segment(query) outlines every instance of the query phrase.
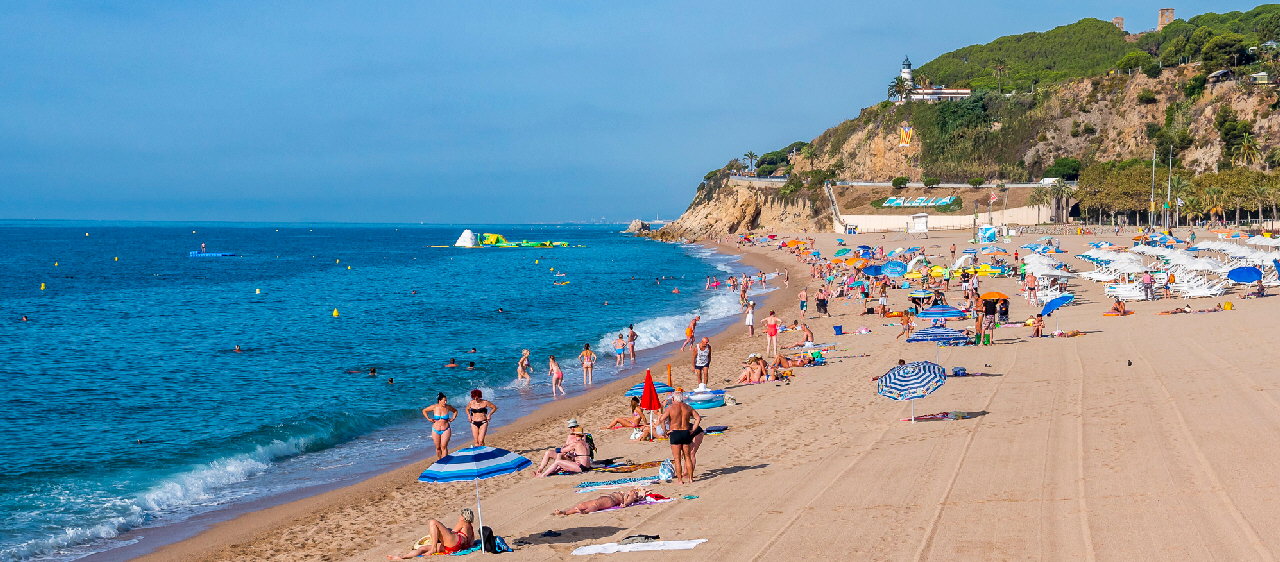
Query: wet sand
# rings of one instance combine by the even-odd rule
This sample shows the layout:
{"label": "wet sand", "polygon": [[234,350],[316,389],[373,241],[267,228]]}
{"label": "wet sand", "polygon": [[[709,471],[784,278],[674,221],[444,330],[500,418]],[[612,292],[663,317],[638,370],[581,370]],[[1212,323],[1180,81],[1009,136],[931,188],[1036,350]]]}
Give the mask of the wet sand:
{"label": "wet sand", "polygon": [[[835,302],[831,318],[807,319],[819,342],[835,343],[827,366],[796,369],[791,384],[727,385],[740,405],[702,411],[705,425],[730,425],[728,433],[707,437],[699,453],[697,482],[653,485],[658,494],[698,498],[560,519],[549,513],[594,496],[574,493],[575,483],[635,475],[593,474],[536,479],[527,471],[482,482],[485,521],[518,550],[503,560],[569,559],[574,548],[643,533],[671,540],[709,538],[694,550],[614,555],[632,559],[961,559],[966,560],[1271,559],[1280,548],[1280,509],[1270,477],[1280,457],[1269,444],[1280,434],[1280,380],[1272,367],[1280,358],[1274,335],[1280,299],[1242,300],[1236,293],[1223,298],[1131,303],[1132,317],[1102,317],[1109,303],[1097,282],[1073,281],[1079,304],[1061,309],[1046,326],[1086,331],[1080,337],[1030,339],[1030,328],[1010,324],[998,329],[992,347],[945,348],[893,339],[900,330],[895,320],[858,315],[860,303]],[[241,516],[144,558],[150,560],[384,560],[387,553],[407,551],[432,516],[452,524],[460,508],[475,505],[472,483],[422,484],[414,479],[430,462],[425,460],[344,489]],[[491,443],[541,460],[541,451],[563,442],[564,418],[576,417],[596,435],[601,458],[619,456],[642,462],[670,457],[667,443],[631,443],[628,430],[599,429],[627,410],[621,395],[635,377],[551,405],[497,432]],[[871,380],[901,359],[935,361],[986,375],[952,379],[915,405],[917,414],[950,411],[987,412],[973,419],[908,423],[909,404],[879,397]],[[751,264],[772,271],[778,262],[791,269],[790,288],[773,292],[756,311],[759,320],[773,307],[786,322],[798,317],[794,294],[806,284],[808,268],[777,249],[743,249]],[[714,338],[713,388],[735,379],[744,356],[764,350],[764,337],[748,338],[740,323]],[[855,245],[924,246],[928,254],[941,257],[952,242],[964,249],[968,233],[934,233],[930,239],[895,240],[895,235],[838,236]],[[1011,320],[1038,312],[1017,296],[1016,278],[985,280],[983,288],[1013,295]],[[1073,255],[1101,237],[1063,235],[1061,260],[1076,268],[1090,269]],[[1235,311],[1169,316],[1154,314],[1188,302],[1200,309],[1230,299]],[[688,354],[672,358],[677,385],[692,386]],[[832,254],[836,234],[817,235],[823,255]],[[893,291],[890,305],[902,308],[906,291]],[[1024,236],[1002,245],[1012,250],[1036,237]],[[831,325],[842,324],[846,334],[834,337]],[[799,336],[784,333],[782,344],[795,343]],[[455,445],[469,433],[459,424]],[[872,334],[851,334],[862,325]]]}

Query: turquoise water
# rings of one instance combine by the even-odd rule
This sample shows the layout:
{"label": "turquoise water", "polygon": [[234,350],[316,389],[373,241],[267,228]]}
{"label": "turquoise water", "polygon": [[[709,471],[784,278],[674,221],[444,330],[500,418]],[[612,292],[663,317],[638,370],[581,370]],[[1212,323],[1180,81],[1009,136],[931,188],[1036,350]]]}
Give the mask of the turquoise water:
{"label": "turquoise water", "polygon": [[[720,319],[738,312],[732,296],[703,292],[703,278],[731,270],[729,259],[701,249],[621,236],[617,226],[495,226],[476,229],[505,233],[510,239],[562,240],[586,247],[557,249],[484,249],[430,248],[453,243],[463,227],[407,225],[126,224],[0,222],[0,467],[0,560],[70,559],[119,545],[110,539],[131,528],[179,522],[196,514],[309,486],[331,484],[411,458],[429,457],[431,445],[418,411],[443,391],[458,405],[471,388],[483,388],[512,417],[550,398],[545,356],[574,357],[584,342],[598,347],[626,324],[636,323],[642,350],[677,340],[692,313]],[[514,361],[525,347],[534,351],[535,378],[528,389],[514,385]],[[576,361],[564,361],[569,393],[584,391]],[[202,244],[237,257],[188,258]],[[478,364],[473,372],[442,367],[451,357]],[[454,445],[469,434],[459,425]],[[607,370],[597,372],[597,382],[610,378]],[[550,267],[567,275],[553,278]]]}

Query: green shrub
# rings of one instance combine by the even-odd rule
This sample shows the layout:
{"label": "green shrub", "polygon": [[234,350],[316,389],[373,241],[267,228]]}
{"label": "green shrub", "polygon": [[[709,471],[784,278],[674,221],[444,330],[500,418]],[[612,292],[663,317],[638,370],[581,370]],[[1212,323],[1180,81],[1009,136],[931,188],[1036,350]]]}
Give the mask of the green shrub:
{"label": "green shrub", "polygon": [[923,179],[923,183],[926,188],[930,188],[935,187],[941,183],[940,179],[936,177],[926,177]]}
{"label": "green shrub", "polygon": [[1097,129],[1093,125],[1089,123],[1084,123],[1081,128],[1081,133],[1085,135],[1092,135],[1097,133]]}
{"label": "green shrub", "polygon": [[895,188],[902,188],[906,186],[909,182],[909,178],[903,176],[899,176],[894,178],[890,184]]}
{"label": "green shrub", "polygon": [[1082,165],[1080,160],[1073,158],[1057,158],[1052,165],[1044,171],[1044,177],[1049,177],[1060,178],[1067,181],[1074,181],[1078,179],[1081,171]]}
{"label": "green shrub", "polygon": [[1136,100],[1140,103],[1145,105],[1149,104],[1153,104],[1157,102],[1156,94],[1151,89],[1144,89],[1136,95]]}
{"label": "green shrub", "polygon": [[1183,91],[1186,97],[1194,99],[1202,94],[1205,90],[1207,82],[1207,75],[1202,73],[1191,78],[1183,87]]}
{"label": "green shrub", "polygon": [[871,202],[872,207],[880,208],[883,207],[885,202],[887,201],[888,197],[884,197],[882,198],[876,199]]}
{"label": "green shrub", "polygon": [[968,180],[969,185],[975,188],[979,187],[986,182],[985,178],[975,178]]}
{"label": "green shrub", "polygon": [[963,207],[963,199],[957,196],[950,202],[944,205],[938,206],[934,208],[937,212],[944,213],[950,213],[959,210]]}

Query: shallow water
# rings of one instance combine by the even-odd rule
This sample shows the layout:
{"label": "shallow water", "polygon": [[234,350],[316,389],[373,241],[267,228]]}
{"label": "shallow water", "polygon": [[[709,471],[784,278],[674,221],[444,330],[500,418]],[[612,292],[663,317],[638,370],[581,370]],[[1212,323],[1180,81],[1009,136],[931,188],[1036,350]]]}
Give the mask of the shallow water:
{"label": "shallow water", "polygon": [[[701,248],[666,244],[618,235],[618,226],[493,226],[476,230],[502,232],[511,240],[565,240],[582,248],[532,249],[430,248],[453,243],[462,227],[409,225],[316,225],[0,222],[0,403],[0,560],[70,559],[104,549],[109,538],[139,526],[172,523],[202,512],[307,486],[324,485],[431,448],[418,410],[443,391],[459,406],[468,390],[480,387],[513,417],[549,399],[546,355],[561,356],[570,394],[584,389],[575,357],[585,342],[606,349],[616,331],[635,322],[642,350],[677,340],[693,313],[720,319],[740,312],[732,294],[703,291],[704,277],[732,270],[731,261]],[[524,346],[533,350],[535,377],[531,388],[513,386],[515,360]],[[236,257],[188,258],[203,241],[210,251],[238,253]],[[603,350],[597,381],[608,381],[613,359]],[[443,368],[453,358],[477,363],[474,371]]]}

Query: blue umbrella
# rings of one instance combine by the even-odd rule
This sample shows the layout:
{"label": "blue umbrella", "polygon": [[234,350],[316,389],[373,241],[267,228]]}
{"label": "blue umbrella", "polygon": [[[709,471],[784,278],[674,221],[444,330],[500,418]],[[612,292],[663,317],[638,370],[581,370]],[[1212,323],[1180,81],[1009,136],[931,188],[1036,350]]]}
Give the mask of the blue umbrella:
{"label": "blue umbrella", "polygon": [[1022,249],[1029,249],[1033,250],[1037,248],[1044,246],[1040,244],[1029,243],[1021,246],[1019,247]]}
{"label": "blue umbrella", "polygon": [[522,456],[500,448],[481,446],[461,449],[436,461],[421,474],[418,480],[424,482],[451,482],[474,481],[477,503],[476,511],[479,518],[479,530],[484,528],[480,502],[479,481],[485,479],[520,471],[531,466],[532,462]]}
{"label": "blue umbrella", "polygon": [[916,331],[906,339],[909,342],[953,342],[968,341],[969,337],[962,332],[958,330],[941,327],[929,327]]}
{"label": "blue umbrella", "polygon": [[895,367],[878,379],[878,394],[894,400],[907,400],[912,401],[912,421],[915,422],[914,407],[914,400],[928,395],[944,384],[946,379],[946,372],[944,368],[932,362],[918,361]]}
{"label": "blue umbrella", "polygon": [[983,255],[1008,254],[1008,252],[1002,248],[995,246],[985,246],[981,248],[981,252]]}
{"label": "blue umbrella", "polygon": [[878,265],[874,265],[863,268],[862,271],[863,273],[869,276],[878,276],[882,274],[882,267]]}
{"label": "blue umbrella", "polygon": [[[624,395],[627,397],[638,397],[643,394],[644,384],[640,383],[630,388]],[[675,389],[664,383],[655,381],[654,386],[657,393],[667,393],[674,392]]]}
{"label": "blue umbrella", "polygon": [[907,295],[911,298],[925,298],[932,297],[933,293],[932,291],[920,289],[921,290],[914,290]]}
{"label": "blue umbrella", "polygon": [[963,254],[973,255],[977,255],[977,250],[972,248],[969,248],[962,251]]}
{"label": "blue umbrella", "polygon": [[921,311],[918,315],[919,318],[930,319],[963,319],[967,315],[962,311],[953,307],[944,305],[939,305],[927,308]]}
{"label": "blue umbrella", "polygon": [[852,252],[852,249],[848,248],[841,248],[836,251],[834,255],[836,257],[841,257],[848,254]]}
{"label": "blue umbrella", "polygon": [[860,250],[870,250],[874,249],[871,246],[867,245],[860,245],[856,247],[856,248]]}
{"label": "blue umbrella", "polygon": [[1227,275],[1228,279],[1240,283],[1249,283],[1256,282],[1262,279],[1262,274],[1261,270],[1255,267],[1239,267],[1229,271]]}
{"label": "blue umbrella", "polygon": [[918,252],[922,250],[924,248],[920,247],[911,247],[906,250],[906,252]]}
{"label": "blue umbrella", "polygon": [[1279,275],[1280,273],[1280,260],[1274,259],[1273,260],[1273,266],[1276,270]]}
{"label": "blue umbrella", "polygon": [[897,261],[890,261],[883,264],[882,268],[883,274],[890,276],[896,277],[904,275],[907,271],[907,268],[905,264]]}
{"label": "blue umbrella", "polygon": [[1045,316],[1049,316],[1060,307],[1066,305],[1074,300],[1074,295],[1070,294],[1065,294],[1048,301],[1042,309],[1041,314]]}

